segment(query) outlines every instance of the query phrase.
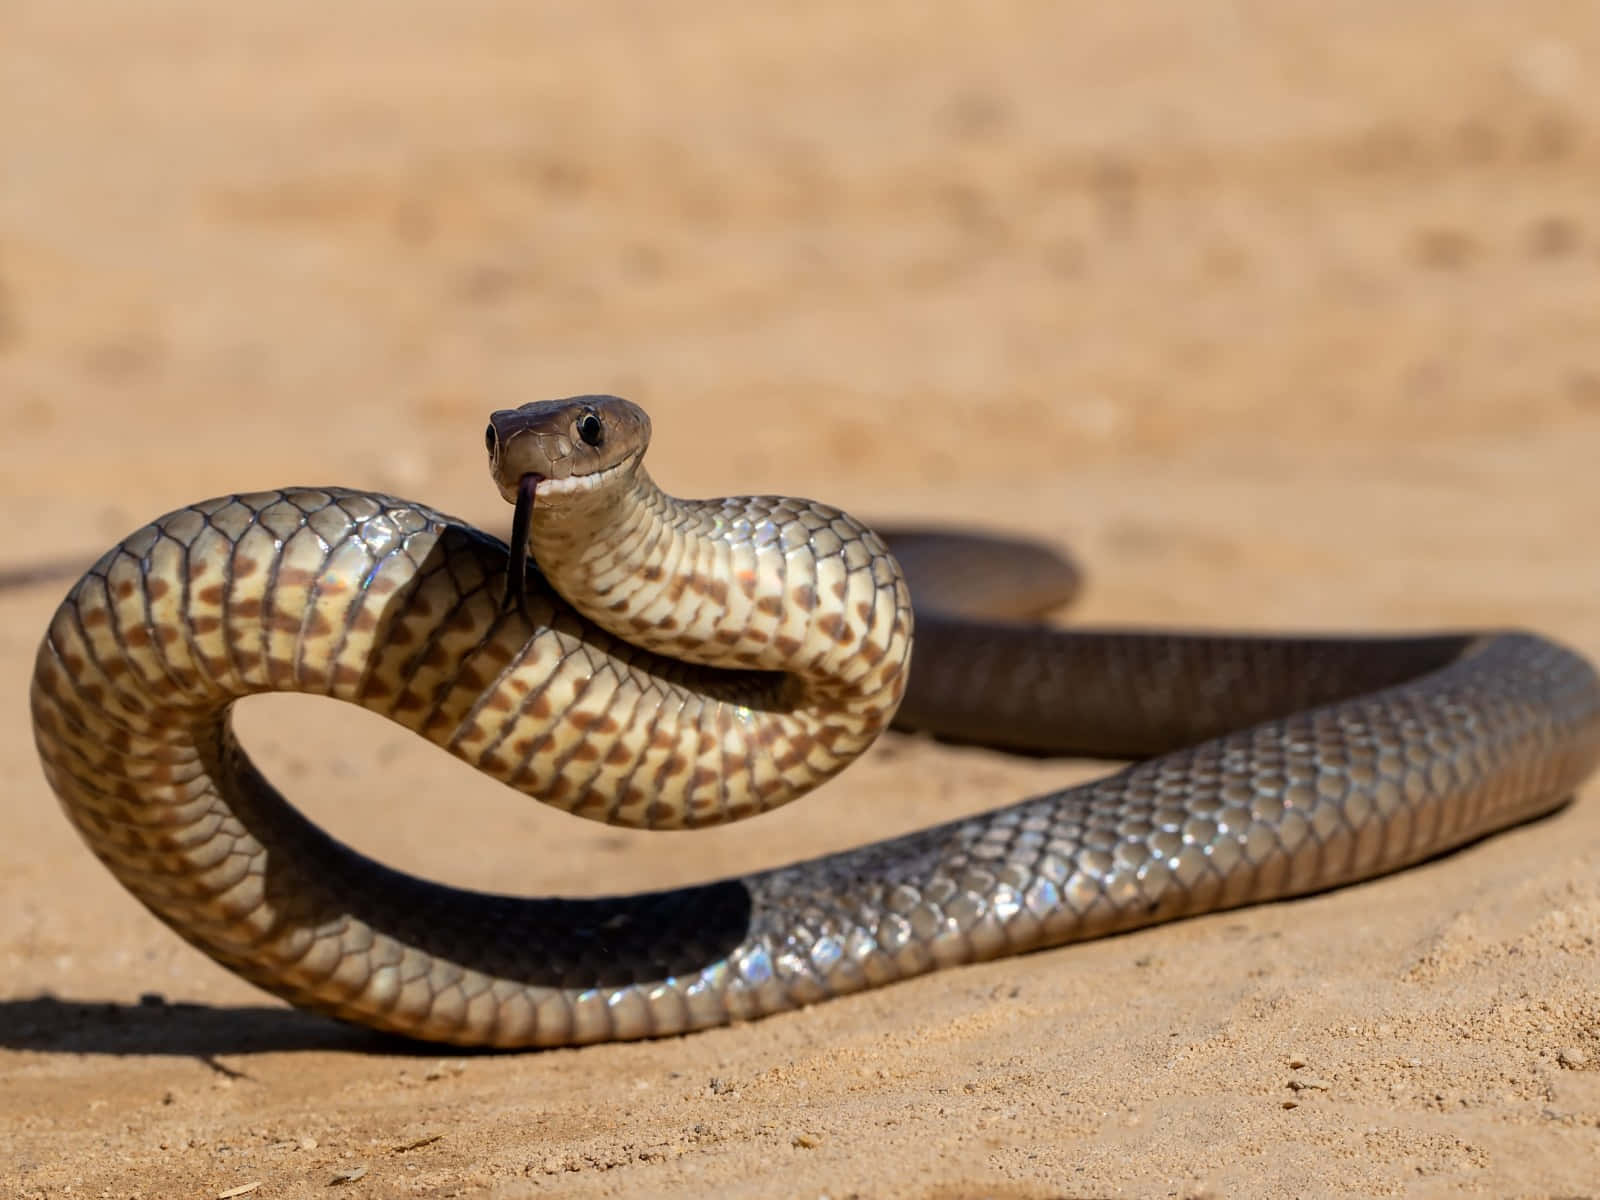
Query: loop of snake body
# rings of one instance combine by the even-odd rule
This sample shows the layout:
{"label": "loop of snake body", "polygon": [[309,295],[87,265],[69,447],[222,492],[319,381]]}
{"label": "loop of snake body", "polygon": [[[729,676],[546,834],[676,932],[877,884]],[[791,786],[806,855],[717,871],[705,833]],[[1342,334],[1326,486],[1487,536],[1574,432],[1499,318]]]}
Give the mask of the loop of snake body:
{"label": "loop of snake body", "polygon": [[[1538,636],[1514,633],[1383,638],[1302,638],[1063,630],[955,613],[993,564],[911,579],[918,624],[915,667],[909,587],[883,541],[835,508],[783,498],[680,501],[658,490],[641,466],[650,424],[640,409],[612,397],[582,397],[494,413],[487,436],[496,485],[518,508],[514,549],[420,504],[366,492],[316,487],[223,497],[164,515],[107,552],[69,591],[43,639],[31,688],[36,741],[48,779],[89,847],[152,912],[223,965],[297,1005],[401,1035],[466,1045],[547,1046],[673,1034],[769,1014],[924,973],[1232,906],[1307,893],[1402,867],[1557,807],[1600,760],[1600,681],[1583,657]],[[754,875],[658,893],[589,900],[515,898],[449,888],[392,871],[323,834],[274,791],[234,739],[229,714],[235,700],[270,690],[332,695],[386,715],[515,788],[587,818],[653,828],[696,827],[770,810],[830,778],[894,719],[943,736],[1020,748],[1145,759],[1105,779],[887,841]],[[909,559],[946,548],[923,536],[896,543]]]}

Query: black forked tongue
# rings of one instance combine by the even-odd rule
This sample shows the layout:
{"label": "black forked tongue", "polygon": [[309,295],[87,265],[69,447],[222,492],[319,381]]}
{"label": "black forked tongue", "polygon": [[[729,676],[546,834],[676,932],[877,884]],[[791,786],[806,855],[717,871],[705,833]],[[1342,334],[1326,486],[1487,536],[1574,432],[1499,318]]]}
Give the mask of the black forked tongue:
{"label": "black forked tongue", "polygon": [[528,564],[528,538],[532,512],[534,507],[537,487],[544,477],[536,473],[527,473],[519,481],[511,531],[505,595],[502,604],[503,611],[514,607],[526,615],[526,580]]}

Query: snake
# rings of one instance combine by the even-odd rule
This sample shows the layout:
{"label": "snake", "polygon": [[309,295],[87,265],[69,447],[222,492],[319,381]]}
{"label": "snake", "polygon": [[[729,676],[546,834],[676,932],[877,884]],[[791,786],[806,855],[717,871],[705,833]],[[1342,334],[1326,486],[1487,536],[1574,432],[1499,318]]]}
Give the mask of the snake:
{"label": "snake", "polygon": [[[494,412],[485,433],[492,480],[514,512],[510,544],[422,504],[359,489],[299,487],[219,497],[162,515],[105,552],[69,589],[42,638],[30,689],[35,740],[46,777],[89,850],[159,919],[223,966],[296,1006],[403,1037],[467,1046],[540,1048],[679,1034],[778,1013],[950,967],[1035,951],[1187,916],[1313,893],[1406,867],[1561,807],[1600,760],[1600,677],[1582,655],[1538,634],[1508,631],[1352,636],[1071,628],[1039,619],[1040,594],[1008,573],[1017,549],[935,529],[882,536],[832,506],[779,496],[681,500],[660,489],[642,465],[652,428],[644,410],[616,396],[578,396]],[[287,691],[335,697],[381,714],[521,792],[580,817],[644,829],[695,829],[772,811],[832,778],[891,726],[1027,754],[1079,754],[1130,760],[1095,781],[803,862],[664,891],[580,898],[503,895],[447,886],[393,870],[326,834],[273,788],[234,736],[231,707],[247,695]]]}

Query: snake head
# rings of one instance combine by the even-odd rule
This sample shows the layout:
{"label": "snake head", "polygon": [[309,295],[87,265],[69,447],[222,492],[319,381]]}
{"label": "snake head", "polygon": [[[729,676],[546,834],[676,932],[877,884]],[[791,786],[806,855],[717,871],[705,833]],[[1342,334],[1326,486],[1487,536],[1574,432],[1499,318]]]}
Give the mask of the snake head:
{"label": "snake head", "polygon": [[507,502],[517,503],[529,477],[536,477],[530,485],[542,511],[557,508],[626,480],[641,459],[649,443],[651,423],[641,408],[615,396],[590,395],[536,402],[492,413],[485,436],[494,481]]}
{"label": "snake head", "polygon": [[650,440],[651,424],[643,409],[614,396],[590,395],[532,403],[491,413],[485,437],[493,478],[503,497],[515,505],[503,607],[526,610],[526,576],[535,506],[543,517],[565,511],[583,521],[585,512],[591,517],[603,511],[608,497],[618,497],[632,480]]}

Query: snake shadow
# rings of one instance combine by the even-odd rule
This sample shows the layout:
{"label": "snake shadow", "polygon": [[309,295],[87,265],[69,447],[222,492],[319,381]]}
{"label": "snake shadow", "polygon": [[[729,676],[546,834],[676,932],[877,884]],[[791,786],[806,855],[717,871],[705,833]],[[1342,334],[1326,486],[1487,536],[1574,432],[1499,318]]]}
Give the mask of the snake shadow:
{"label": "snake shadow", "polygon": [[222,1074],[236,1076],[243,1074],[216,1061],[217,1056],[310,1051],[324,1051],[428,1057],[462,1057],[467,1051],[376,1032],[284,1006],[170,1003],[158,995],[145,995],[137,1004],[66,999],[44,993],[34,996],[0,1000],[0,1049],[40,1052],[118,1056],[165,1056],[195,1058]]}

